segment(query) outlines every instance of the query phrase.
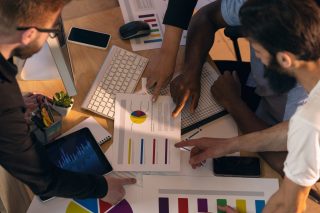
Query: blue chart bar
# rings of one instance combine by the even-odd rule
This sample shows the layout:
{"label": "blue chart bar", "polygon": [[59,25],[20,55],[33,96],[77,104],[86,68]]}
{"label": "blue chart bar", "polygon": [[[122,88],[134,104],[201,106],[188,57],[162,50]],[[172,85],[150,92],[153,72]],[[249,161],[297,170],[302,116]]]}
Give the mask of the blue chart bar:
{"label": "blue chart bar", "polygon": [[144,148],[144,139],[141,139],[141,145],[140,149],[141,147],[140,154],[140,164],[143,164],[143,160]]}
{"label": "blue chart bar", "polygon": [[159,197],[159,213],[169,213],[169,199],[166,197]]}
{"label": "blue chart bar", "polygon": [[262,213],[263,209],[265,206],[265,201],[263,200],[255,200],[256,212],[257,213]]}
{"label": "blue chart bar", "polygon": [[143,42],[145,43],[151,43],[158,42],[162,42],[162,39],[155,39],[151,40],[147,40]]}

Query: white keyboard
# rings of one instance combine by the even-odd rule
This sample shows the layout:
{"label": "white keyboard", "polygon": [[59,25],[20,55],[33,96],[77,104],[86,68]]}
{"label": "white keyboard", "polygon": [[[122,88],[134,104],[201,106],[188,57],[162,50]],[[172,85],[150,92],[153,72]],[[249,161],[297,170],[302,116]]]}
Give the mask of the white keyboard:
{"label": "white keyboard", "polygon": [[132,93],[134,90],[142,74],[145,69],[149,59],[136,54],[116,46],[112,46],[112,47],[101,68],[93,84],[82,105],[82,108],[86,109],[108,118],[114,119],[115,103],[115,93]]}

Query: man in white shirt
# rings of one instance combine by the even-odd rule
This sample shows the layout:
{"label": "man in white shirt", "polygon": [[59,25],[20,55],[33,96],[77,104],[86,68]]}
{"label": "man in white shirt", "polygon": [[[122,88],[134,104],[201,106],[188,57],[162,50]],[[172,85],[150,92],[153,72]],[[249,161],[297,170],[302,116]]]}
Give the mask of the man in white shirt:
{"label": "man in white shirt", "polygon": [[[236,151],[288,151],[284,169],[285,177],[280,189],[272,196],[265,207],[264,212],[301,212],[305,211],[306,200],[311,187],[320,178],[320,36],[320,9],[315,0],[249,0],[244,4],[239,13],[244,32],[255,50],[257,56],[266,67],[265,76],[275,91],[288,83],[293,84],[295,80],[304,87],[309,96],[305,104],[298,109],[289,122],[289,131],[285,131],[285,122],[266,130],[230,139],[221,139],[205,138],[178,143],[176,147],[193,146],[189,163],[194,167],[200,166],[201,161],[210,158],[217,158]],[[230,207],[222,207],[228,212],[233,212]],[[283,78],[285,76],[291,76],[291,79]]]}

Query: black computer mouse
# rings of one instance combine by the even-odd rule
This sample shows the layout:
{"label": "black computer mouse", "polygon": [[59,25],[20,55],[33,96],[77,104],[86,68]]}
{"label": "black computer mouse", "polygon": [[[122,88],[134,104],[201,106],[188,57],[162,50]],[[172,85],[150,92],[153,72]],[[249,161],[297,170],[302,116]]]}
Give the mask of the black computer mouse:
{"label": "black computer mouse", "polygon": [[135,38],[137,38],[149,35],[151,33],[151,29],[148,23],[147,23],[143,21],[133,21],[122,25],[119,29],[120,37],[125,40]]}

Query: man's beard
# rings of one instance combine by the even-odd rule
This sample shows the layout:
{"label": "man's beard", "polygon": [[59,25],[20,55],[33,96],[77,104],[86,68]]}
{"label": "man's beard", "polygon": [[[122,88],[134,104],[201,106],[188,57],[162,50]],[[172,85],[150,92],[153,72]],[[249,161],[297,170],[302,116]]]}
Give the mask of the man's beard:
{"label": "man's beard", "polygon": [[29,58],[36,53],[40,51],[41,47],[41,45],[40,47],[35,39],[34,41],[29,44],[29,45],[21,47],[17,47],[17,48],[13,50],[13,56],[16,56],[22,59],[26,59]]}
{"label": "man's beard", "polygon": [[265,66],[265,68],[264,77],[267,79],[271,89],[277,93],[282,94],[287,92],[296,86],[297,80],[293,77],[288,75],[278,63],[273,55],[268,66]]}

